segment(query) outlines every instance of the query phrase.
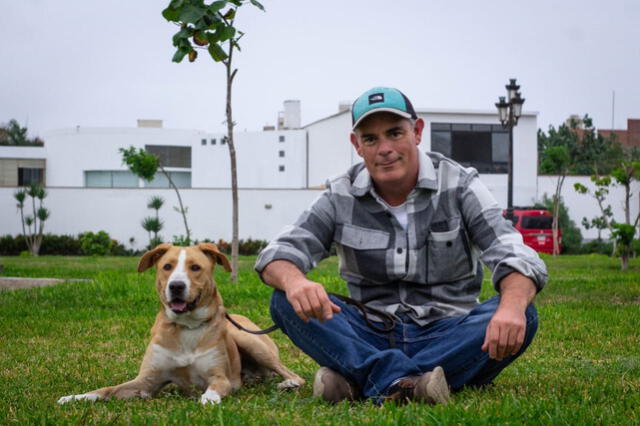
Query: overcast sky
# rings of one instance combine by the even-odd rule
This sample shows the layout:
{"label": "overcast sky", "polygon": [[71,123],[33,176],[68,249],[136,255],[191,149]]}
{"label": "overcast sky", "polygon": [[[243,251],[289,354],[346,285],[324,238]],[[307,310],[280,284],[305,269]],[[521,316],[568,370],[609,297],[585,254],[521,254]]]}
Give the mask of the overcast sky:
{"label": "overcast sky", "polygon": [[[239,69],[235,84],[234,112],[238,130],[260,130],[264,124],[274,124],[285,99],[301,100],[303,125],[337,112],[339,101],[350,101],[372,86],[385,85],[397,87],[407,94],[416,108],[493,109],[509,78],[517,77],[525,100],[525,110],[539,112],[538,127],[560,124],[569,114],[590,114],[599,128],[612,127],[612,93],[615,89],[615,128],[626,128],[626,118],[640,118],[640,0],[433,1],[429,0],[264,0],[266,13],[249,6],[241,7],[235,24],[246,33],[235,62]],[[79,126],[104,127],[134,127],[138,118],[164,119],[164,127],[224,131],[224,66],[214,62],[202,51],[197,63],[172,64],[171,36],[178,28],[162,19],[161,12],[169,0],[0,0],[0,124],[14,118],[30,128],[30,136],[41,135],[50,129]]]}

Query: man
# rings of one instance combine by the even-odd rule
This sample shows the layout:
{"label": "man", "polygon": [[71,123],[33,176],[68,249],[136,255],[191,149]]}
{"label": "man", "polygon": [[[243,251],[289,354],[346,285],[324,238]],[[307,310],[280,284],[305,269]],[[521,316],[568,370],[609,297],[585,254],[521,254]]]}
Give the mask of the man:
{"label": "man", "polygon": [[[522,237],[501,215],[502,211],[473,168],[465,168],[438,153],[425,154],[418,150],[425,122],[417,116],[408,98],[393,88],[372,88],[353,102],[351,143],[363,161],[327,183],[327,189],[293,226],[286,229],[263,250],[255,266],[264,282],[275,288],[271,303],[272,317],[293,342],[322,366],[315,375],[313,395],[332,402],[363,397],[382,401],[386,399],[411,399],[432,403],[447,403],[451,390],[488,384],[528,347],[537,329],[537,314],[531,302],[547,281],[546,267],[533,250],[523,244]],[[331,244],[335,242],[340,260],[340,275],[347,283],[351,296],[371,309],[369,316],[381,321],[379,310],[395,318],[394,329],[388,333],[379,332],[384,325],[377,322],[375,331],[357,308],[327,294],[322,284],[307,279],[305,274],[329,253]],[[479,259],[492,271],[492,282],[500,295],[478,305],[483,271]]]}

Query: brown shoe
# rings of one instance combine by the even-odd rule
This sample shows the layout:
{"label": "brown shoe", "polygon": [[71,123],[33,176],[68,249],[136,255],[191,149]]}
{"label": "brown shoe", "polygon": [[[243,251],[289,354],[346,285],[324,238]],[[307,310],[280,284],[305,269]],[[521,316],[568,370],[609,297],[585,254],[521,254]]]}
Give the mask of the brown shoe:
{"label": "brown shoe", "polygon": [[345,400],[353,401],[359,398],[359,392],[357,388],[345,378],[343,376],[327,367],[322,367],[316,372],[313,385],[313,396],[317,398],[321,398],[328,402],[335,403]]}
{"label": "brown shoe", "polygon": [[431,405],[440,404],[446,405],[450,398],[450,391],[442,368],[439,366],[432,371],[419,376],[405,377],[400,379],[393,385],[391,393],[384,399],[389,400],[393,400],[399,403],[404,403],[411,400],[420,401]]}
{"label": "brown shoe", "polygon": [[450,398],[450,392],[443,369],[438,365],[434,370],[419,376],[414,389],[414,399],[420,401],[433,405],[438,404],[446,405]]}

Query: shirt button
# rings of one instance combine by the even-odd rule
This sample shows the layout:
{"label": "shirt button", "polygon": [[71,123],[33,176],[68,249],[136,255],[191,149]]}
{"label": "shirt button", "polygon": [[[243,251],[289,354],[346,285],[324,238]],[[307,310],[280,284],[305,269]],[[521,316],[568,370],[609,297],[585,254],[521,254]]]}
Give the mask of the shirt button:
{"label": "shirt button", "polygon": [[452,246],[452,242],[451,241],[447,241],[446,244],[447,247],[451,247]]}
{"label": "shirt button", "polygon": [[397,252],[398,254],[402,254],[403,253],[403,249],[401,248],[397,248]]}

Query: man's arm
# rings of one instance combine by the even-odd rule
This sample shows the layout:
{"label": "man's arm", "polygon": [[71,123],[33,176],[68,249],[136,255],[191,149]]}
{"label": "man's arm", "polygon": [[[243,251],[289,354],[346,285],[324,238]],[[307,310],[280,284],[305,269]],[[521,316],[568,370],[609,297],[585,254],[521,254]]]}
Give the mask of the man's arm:
{"label": "man's arm", "polygon": [[324,322],[324,321],[332,319],[334,313],[340,312],[340,307],[334,304],[329,298],[323,286],[319,283],[307,279],[297,266],[291,262],[284,260],[275,260],[267,265],[262,272],[262,278],[265,283],[277,289],[284,291],[288,300],[297,314],[303,321],[308,322],[310,318],[315,318]]}
{"label": "man's arm", "polygon": [[518,272],[512,272],[500,281],[500,300],[499,305],[487,328],[484,342],[481,349],[489,353],[490,358],[500,361],[506,357],[518,353],[524,341],[527,321],[525,315],[526,308],[533,300],[536,294],[536,286],[532,280]]}

